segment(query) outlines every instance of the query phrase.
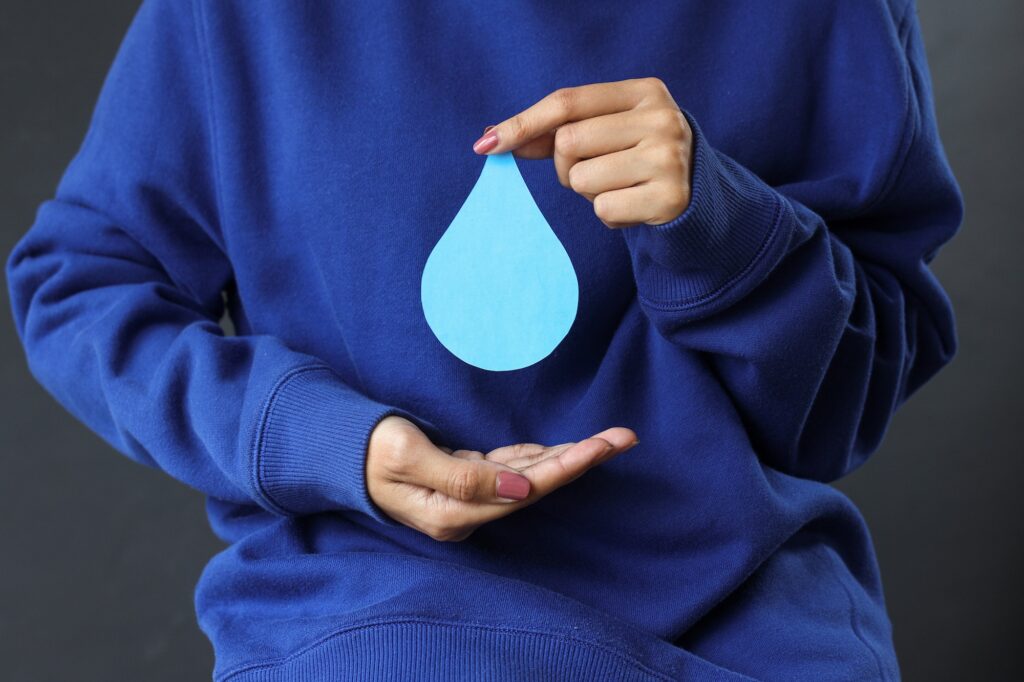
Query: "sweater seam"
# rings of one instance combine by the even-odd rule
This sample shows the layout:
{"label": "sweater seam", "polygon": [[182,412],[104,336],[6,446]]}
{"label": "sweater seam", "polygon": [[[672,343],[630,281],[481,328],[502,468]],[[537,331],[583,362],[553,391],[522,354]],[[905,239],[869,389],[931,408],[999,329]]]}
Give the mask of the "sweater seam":
{"label": "sweater seam", "polygon": [[856,611],[854,598],[844,580],[835,567],[832,554],[824,544],[819,544],[814,547],[825,554],[825,559],[829,566],[829,570],[840,585],[847,599],[849,610],[849,618],[851,630],[864,647],[868,650],[876,666],[881,680],[886,681],[890,679],[885,670],[877,651],[868,642],[863,633]]}
{"label": "sweater seam", "polygon": [[[919,138],[921,127],[920,116],[915,116],[913,103],[919,98],[915,72],[908,54],[911,22],[915,12],[915,0],[908,0],[897,26],[897,38],[904,56],[903,66],[906,73],[904,84],[905,104],[906,108],[903,140],[901,140],[901,155],[891,171],[885,185],[879,195],[865,207],[864,212],[868,212],[887,198],[897,185],[904,172],[911,156],[911,151]],[[922,309],[935,329],[942,328],[930,306],[923,306]],[[943,354],[951,358],[954,350],[946,347],[945,338],[941,340]],[[900,376],[900,393],[902,394],[906,376]],[[901,286],[904,296],[913,292]],[[907,376],[913,368],[909,366],[903,374]],[[903,396],[901,402],[905,401],[910,396]]]}
{"label": "sweater seam", "polygon": [[906,28],[910,17],[915,10],[915,0],[906,0],[902,9],[897,25],[897,36],[900,38],[901,42],[906,40],[907,34]]}
{"label": "sweater seam", "polygon": [[671,682],[672,678],[651,668],[637,659],[602,643],[573,636],[533,629],[504,627],[473,621],[455,621],[427,618],[413,618],[406,617],[379,619],[345,626],[320,637],[308,644],[287,655],[255,663],[244,664],[225,672],[216,678],[217,682],[226,682],[231,678],[247,672],[270,669],[298,659],[330,641],[346,635],[377,627],[401,625],[417,625],[424,624],[459,629],[484,631],[507,634],[540,636],[572,643],[604,652],[660,679]]}
{"label": "sweater seam", "polygon": [[776,196],[777,192],[772,192],[775,208],[770,229],[750,261],[739,271],[713,290],[704,294],[678,302],[656,301],[646,296],[638,290],[638,297],[646,306],[660,311],[673,312],[685,310],[697,307],[723,295],[746,277],[765,256],[781,231],[780,227],[784,213],[783,198]]}
{"label": "sweater seam", "polygon": [[219,137],[213,94],[213,79],[208,50],[208,37],[209,33],[206,14],[201,5],[201,0],[191,0],[194,32],[198,47],[200,65],[203,75],[204,92],[206,99],[206,116],[210,139],[210,155],[213,168],[214,184],[213,191],[217,208],[217,227],[225,253],[228,247],[223,225],[221,221],[225,214],[222,192],[223,185],[218,141]]}
{"label": "sweater seam", "polygon": [[918,131],[917,120],[913,115],[912,94],[915,90],[913,81],[914,75],[907,54],[907,44],[909,19],[912,14],[913,0],[909,0],[896,26],[896,35],[901,54],[904,58],[900,64],[905,76],[902,80],[903,108],[903,127],[897,155],[883,183],[875,197],[865,203],[858,213],[843,217],[850,218],[868,213],[885,200],[893,190],[903,173],[910,155],[910,150]]}
{"label": "sweater seam", "polygon": [[289,517],[292,513],[275,500],[264,484],[262,456],[267,433],[275,406],[283,390],[292,379],[301,374],[313,371],[331,371],[329,366],[321,364],[311,364],[292,368],[281,375],[265,398],[258,413],[258,420],[251,439],[249,450],[251,454],[250,483],[259,496],[273,512]]}

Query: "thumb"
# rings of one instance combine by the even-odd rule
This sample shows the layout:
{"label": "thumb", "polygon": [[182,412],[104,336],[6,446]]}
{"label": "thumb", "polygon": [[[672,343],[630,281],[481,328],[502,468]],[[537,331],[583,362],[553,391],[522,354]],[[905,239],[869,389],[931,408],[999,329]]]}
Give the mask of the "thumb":
{"label": "thumb", "polygon": [[[525,159],[538,159],[551,158],[553,155],[555,133],[552,131],[539,136],[524,143],[513,151],[514,156]],[[488,125],[483,130],[484,136],[496,126]]]}
{"label": "thumb", "polygon": [[426,448],[415,458],[415,464],[404,481],[433,489],[459,501],[488,503],[516,501],[524,499],[530,494],[531,486],[529,479],[509,467],[482,459],[467,459],[453,456],[435,448]]}
{"label": "thumb", "polygon": [[519,158],[528,159],[537,159],[552,158],[554,151],[554,141],[555,135],[553,131],[539,136],[527,142],[513,150],[513,155]]}

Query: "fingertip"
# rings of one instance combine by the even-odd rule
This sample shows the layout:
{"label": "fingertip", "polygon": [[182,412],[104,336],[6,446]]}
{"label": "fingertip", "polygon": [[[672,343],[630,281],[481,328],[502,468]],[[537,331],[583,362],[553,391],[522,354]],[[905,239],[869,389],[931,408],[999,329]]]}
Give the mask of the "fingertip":
{"label": "fingertip", "polygon": [[529,496],[531,489],[531,481],[526,477],[516,472],[502,471],[496,475],[496,493],[498,497],[508,500],[519,501]]}
{"label": "fingertip", "polygon": [[612,427],[596,434],[592,437],[601,438],[611,443],[616,449],[624,449],[630,447],[634,442],[638,440],[637,434],[631,429],[627,427]]}
{"label": "fingertip", "polygon": [[473,145],[473,149],[477,154],[486,155],[490,152],[493,152],[499,145],[499,140],[497,131],[493,130],[494,126],[491,126],[491,129],[486,131]]}

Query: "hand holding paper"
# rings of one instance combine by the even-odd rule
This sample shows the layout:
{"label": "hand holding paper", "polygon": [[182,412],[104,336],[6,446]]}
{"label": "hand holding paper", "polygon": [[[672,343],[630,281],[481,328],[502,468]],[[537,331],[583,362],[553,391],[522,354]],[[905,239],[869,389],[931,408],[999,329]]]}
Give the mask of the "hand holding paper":
{"label": "hand holding paper", "polygon": [[667,223],[681,215],[689,205],[692,161],[692,134],[688,123],[663,82],[657,78],[641,78],[558,89],[525,110],[489,129],[473,146],[478,154],[499,154],[512,151],[519,157],[532,159],[553,157],[560,183],[592,201],[596,215],[608,227],[615,228],[642,223],[653,225]]}

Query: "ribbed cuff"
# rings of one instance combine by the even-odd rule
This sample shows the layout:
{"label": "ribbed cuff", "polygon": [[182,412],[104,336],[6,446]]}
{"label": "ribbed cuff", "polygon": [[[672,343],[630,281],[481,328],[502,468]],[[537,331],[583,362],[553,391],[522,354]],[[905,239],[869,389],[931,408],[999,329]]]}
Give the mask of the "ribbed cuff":
{"label": "ribbed cuff", "polygon": [[642,301],[660,308],[679,309],[702,305],[763,275],[779,257],[785,241],[780,235],[785,206],[777,192],[754,174],[712,147],[691,114],[683,110],[692,130],[693,161],[690,203],[685,211],[672,221],[656,225],[638,225],[620,229],[631,253],[639,295]]}
{"label": "ribbed cuff", "polygon": [[399,408],[374,401],[349,387],[327,366],[314,365],[292,369],[277,382],[263,410],[254,445],[253,462],[254,484],[269,507],[281,514],[296,515],[346,509],[361,511],[384,524],[398,528],[401,524],[385,514],[372,500],[366,487],[365,463],[369,438],[376,424],[388,415],[399,415],[417,424],[433,439],[440,435],[434,425]]}

